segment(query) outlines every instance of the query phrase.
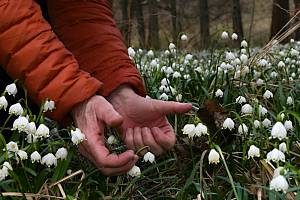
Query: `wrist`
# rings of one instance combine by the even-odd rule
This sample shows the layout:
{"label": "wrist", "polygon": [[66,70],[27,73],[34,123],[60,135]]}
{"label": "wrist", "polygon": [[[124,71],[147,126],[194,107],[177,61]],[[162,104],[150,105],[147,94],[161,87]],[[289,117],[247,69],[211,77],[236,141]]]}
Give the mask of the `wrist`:
{"label": "wrist", "polygon": [[125,84],[120,86],[112,92],[111,93],[107,98],[109,102],[111,102],[113,104],[117,103],[121,101],[123,102],[130,98],[130,97],[138,95],[134,92],[134,91],[129,85]]}

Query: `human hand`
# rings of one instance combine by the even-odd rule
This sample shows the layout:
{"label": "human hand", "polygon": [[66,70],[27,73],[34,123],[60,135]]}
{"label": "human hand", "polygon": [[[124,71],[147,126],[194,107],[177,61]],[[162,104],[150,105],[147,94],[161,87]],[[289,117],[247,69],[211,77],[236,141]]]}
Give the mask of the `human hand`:
{"label": "human hand", "polygon": [[[169,101],[169,102],[151,99],[144,98],[138,95],[128,86],[124,85],[119,88],[110,95],[109,100],[115,109],[123,118],[123,122],[119,130],[123,140],[129,149],[141,148],[145,146],[150,146],[150,151],[158,155],[162,154],[165,151],[171,149],[174,145],[176,141],[176,137],[173,129],[166,118],[166,115],[173,113],[185,113],[192,109],[192,104],[173,102]],[[144,154],[147,151],[143,151]]]}
{"label": "human hand", "polygon": [[121,126],[123,119],[114,109],[110,103],[106,99],[101,96],[94,96],[77,106],[72,110],[72,115],[76,125],[85,135],[87,140],[83,141],[79,146],[79,151],[97,166],[103,174],[108,175],[118,175],[123,174],[129,171],[134,165],[138,159],[138,156],[134,154],[133,150],[129,150],[123,153],[118,155],[114,154],[110,154],[109,150],[105,146],[104,134],[104,130],[106,125],[112,127]]}

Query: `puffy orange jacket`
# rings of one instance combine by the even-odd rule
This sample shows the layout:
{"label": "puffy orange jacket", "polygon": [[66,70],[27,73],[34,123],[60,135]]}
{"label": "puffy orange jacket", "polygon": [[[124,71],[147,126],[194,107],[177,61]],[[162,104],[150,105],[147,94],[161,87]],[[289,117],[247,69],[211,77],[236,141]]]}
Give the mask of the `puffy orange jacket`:
{"label": "puffy orange jacket", "polygon": [[32,0],[0,0],[0,64],[13,79],[19,79],[24,85],[28,91],[29,96],[38,104],[48,98],[55,101],[56,105],[56,110],[48,115],[59,122],[65,121],[69,113],[74,106],[94,95],[98,93],[105,96],[120,85],[125,83],[130,84],[140,96],[145,93],[142,81],[140,76],[134,65],[127,55],[127,49],[122,41],[120,31],[116,28],[108,2],[104,0],[48,0],[49,14],[52,25],[58,37],[54,34],[49,24],[43,18],[38,4]]}

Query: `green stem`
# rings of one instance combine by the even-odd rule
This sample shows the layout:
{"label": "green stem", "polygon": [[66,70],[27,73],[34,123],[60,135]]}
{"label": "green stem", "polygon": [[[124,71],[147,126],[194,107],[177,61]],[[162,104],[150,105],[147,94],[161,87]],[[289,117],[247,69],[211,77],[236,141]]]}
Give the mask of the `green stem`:
{"label": "green stem", "polygon": [[227,165],[224,157],[222,151],[219,146],[215,144],[214,146],[218,151],[221,157],[221,159],[222,159],[228,175],[228,177],[232,186],[233,190],[234,193],[237,200],[241,200],[240,199],[237,193],[234,183],[232,176]]}

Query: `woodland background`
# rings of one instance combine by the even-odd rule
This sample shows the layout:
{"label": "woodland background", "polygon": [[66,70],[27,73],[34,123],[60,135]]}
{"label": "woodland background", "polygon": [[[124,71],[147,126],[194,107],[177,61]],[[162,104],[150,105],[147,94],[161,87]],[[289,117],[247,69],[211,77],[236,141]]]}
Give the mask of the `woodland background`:
{"label": "woodland background", "polygon": [[[259,46],[263,45],[282,29],[292,16],[294,16],[300,8],[300,0],[111,0],[117,25],[121,30],[127,45],[143,48],[159,49],[167,46],[169,42],[177,43],[180,34],[184,33],[188,35],[189,39],[186,49],[199,50],[211,47],[212,43],[217,44],[220,37],[220,33],[224,31],[235,32],[240,36],[237,44],[243,39],[245,39],[254,46]],[[300,39],[300,31],[296,31],[291,37],[296,39]]]}

